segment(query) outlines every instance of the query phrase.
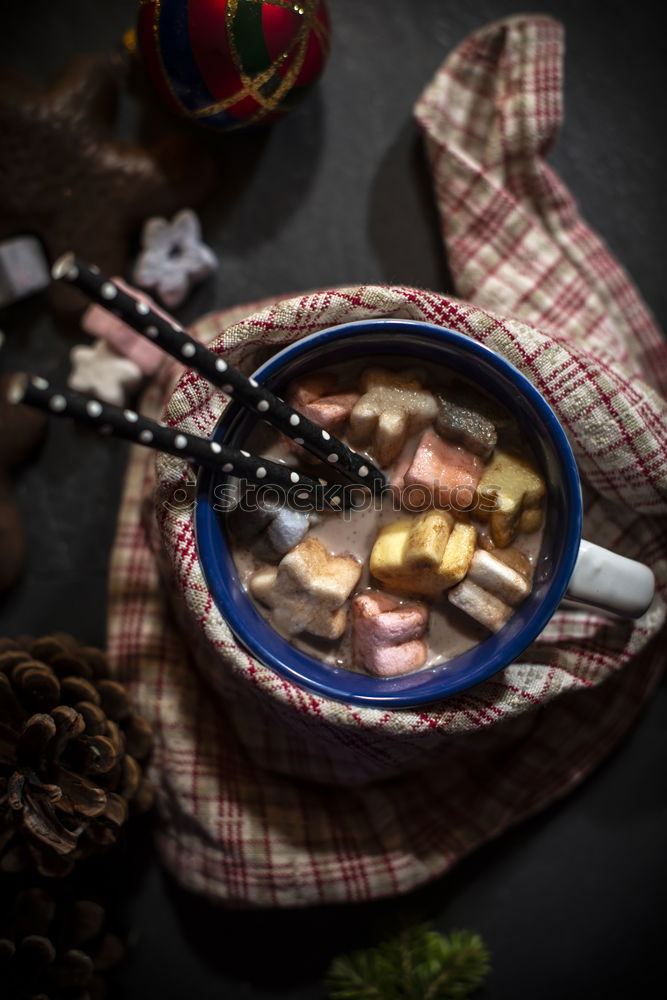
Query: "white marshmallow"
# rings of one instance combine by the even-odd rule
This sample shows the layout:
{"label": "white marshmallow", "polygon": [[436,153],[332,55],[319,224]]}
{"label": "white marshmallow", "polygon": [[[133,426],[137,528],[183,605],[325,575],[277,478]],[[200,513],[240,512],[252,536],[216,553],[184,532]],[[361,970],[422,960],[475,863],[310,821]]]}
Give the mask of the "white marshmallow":
{"label": "white marshmallow", "polygon": [[466,578],[456,586],[448,591],[448,599],[455,606],[486,627],[493,632],[497,632],[506,624],[513,612],[512,607]]}
{"label": "white marshmallow", "polygon": [[467,575],[468,579],[507,604],[515,605],[521,602],[530,593],[530,584],[522,575],[505,563],[493,556],[490,552],[479,549],[474,553]]}

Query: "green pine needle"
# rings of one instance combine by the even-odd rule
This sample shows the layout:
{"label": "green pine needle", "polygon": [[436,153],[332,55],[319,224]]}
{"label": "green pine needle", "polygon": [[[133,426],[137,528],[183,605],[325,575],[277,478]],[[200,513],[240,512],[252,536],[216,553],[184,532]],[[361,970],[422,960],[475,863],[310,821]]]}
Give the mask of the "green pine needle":
{"label": "green pine needle", "polygon": [[464,1000],[483,983],[490,970],[489,957],[486,947],[479,935],[466,931],[453,931],[446,937],[434,930],[430,924],[421,923],[400,931],[377,946],[354,952],[335,959],[326,974],[325,983],[329,1000]]}

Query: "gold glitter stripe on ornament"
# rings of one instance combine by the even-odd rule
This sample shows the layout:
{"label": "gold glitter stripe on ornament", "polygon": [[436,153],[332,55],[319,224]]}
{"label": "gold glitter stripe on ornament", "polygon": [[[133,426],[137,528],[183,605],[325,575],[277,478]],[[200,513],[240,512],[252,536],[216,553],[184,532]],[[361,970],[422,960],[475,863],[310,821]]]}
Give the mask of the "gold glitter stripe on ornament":
{"label": "gold glitter stripe on ornament", "polygon": [[328,50],[331,37],[331,31],[329,26],[325,23],[315,19],[312,26],[314,34],[319,42],[324,54]]}
{"label": "gold glitter stripe on ornament", "polygon": [[[252,97],[260,106],[257,112],[245,120],[245,124],[251,124],[260,119],[268,112],[276,110],[281,100],[292,87],[303,65],[310,30],[316,30],[317,23],[315,17],[318,0],[304,0],[303,20],[287,49],[265,70],[251,78],[243,71],[242,62],[233,33],[233,21],[238,8],[238,0],[228,0],[225,13],[225,24],[229,49],[234,66],[239,76],[241,86],[235,94],[215,103],[199,109],[193,113],[196,118],[205,117],[228,109],[247,97]],[[272,95],[268,97],[262,94],[260,88],[275,75],[280,64],[288,59],[295,49],[297,49],[292,66]],[[287,3],[271,5],[298,12],[303,8]],[[263,0],[253,0],[253,2],[263,2]]]}
{"label": "gold glitter stripe on ornament", "polygon": [[[280,9],[287,10],[298,15],[302,15],[305,14],[308,7],[312,0],[304,0],[304,4],[291,2],[288,0],[246,0],[246,2],[258,4],[262,4],[266,2],[268,6],[275,7]],[[320,0],[315,0],[316,4]]]}
{"label": "gold glitter stripe on ornament", "polygon": [[126,52],[131,55],[135,55],[137,51],[138,43],[136,30],[133,28],[129,28],[124,33],[122,37],[122,44]]}
{"label": "gold glitter stripe on ornament", "polygon": [[309,12],[310,8],[316,8],[321,0],[304,0],[300,3],[296,2],[290,2],[290,0],[245,0],[246,3],[251,3],[257,5],[265,5],[281,9],[287,10],[298,15],[303,15]]}
{"label": "gold glitter stripe on ornament", "polygon": [[277,109],[286,93],[291,90],[303,64],[308,41],[308,37],[301,37],[300,33],[294,40],[289,49],[279,57],[274,64],[277,73],[277,67],[288,59],[292,52],[293,48],[298,47],[290,68],[277,87],[269,97],[265,97],[261,92],[257,95],[253,94],[261,105],[257,112],[248,119],[248,125],[262,117],[266,113]]}
{"label": "gold glitter stripe on ornament", "polygon": [[303,25],[292,40],[287,50],[283,53],[265,70],[253,77],[248,76],[243,70],[243,64],[237,47],[233,30],[233,22],[238,9],[238,0],[228,0],[225,16],[227,41],[233,64],[239,77],[240,87],[233,95],[198,111],[198,116],[210,115],[233,106],[248,96],[253,98],[260,106],[258,113],[246,120],[249,124],[269,111],[274,110],[282,94],[280,86],[268,99],[261,91],[261,87],[275,76],[277,66],[289,56],[293,48],[298,44]]}

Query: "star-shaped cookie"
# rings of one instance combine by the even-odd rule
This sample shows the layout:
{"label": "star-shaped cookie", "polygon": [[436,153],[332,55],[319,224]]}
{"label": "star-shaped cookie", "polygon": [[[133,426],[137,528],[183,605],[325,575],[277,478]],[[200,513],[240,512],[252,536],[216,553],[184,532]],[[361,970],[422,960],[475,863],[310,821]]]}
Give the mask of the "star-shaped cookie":
{"label": "star-shaped cookie", "polygon": [[[102,57],[83,56],[72,60],[47,90],[10,71],[0,72],[0,236],[29,231],[40,236],[51,260],[70,249],[111,275],[124,272],[132,238],[148,216],[171,214],[186,205],[198,204],[213,188],[217,172],[209,154],[195,138],[175,132],[154,147],[119,140],[114,133],[117,88],[111,68]],[[77,312],[85,305],[82,295],[64,283],[51,286],[52,302],[59,310]]]}

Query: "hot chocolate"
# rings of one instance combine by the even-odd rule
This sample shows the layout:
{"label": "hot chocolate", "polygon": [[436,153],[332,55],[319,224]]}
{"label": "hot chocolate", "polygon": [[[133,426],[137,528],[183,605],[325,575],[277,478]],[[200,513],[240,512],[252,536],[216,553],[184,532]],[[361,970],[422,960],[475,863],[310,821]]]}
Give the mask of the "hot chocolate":
{"label": "hot chocolate", "polygon": [[[352,361],[290,383],[285,397],[292,406],[383,468],[389,485],[382,497],[358,497],[359,508],[340,514],[291,510],[272,488],[260,489],[242,483],[239,507],[227,516],[228,537],[240,579],[272,626],[297,647],[326,663],[379,676],[392,676],[433,666],[459,655],[501,629],[530,591],[534,565],[540,549],[545,499],[544,481],[509,412],[467,381],[442,368],[406,370],[402,360],[382,357],[380,367]],[[301,448],[258,421],[245,446],[255,454],[335,480],[335,466],[317,462]]]}

